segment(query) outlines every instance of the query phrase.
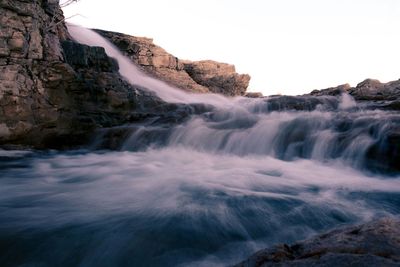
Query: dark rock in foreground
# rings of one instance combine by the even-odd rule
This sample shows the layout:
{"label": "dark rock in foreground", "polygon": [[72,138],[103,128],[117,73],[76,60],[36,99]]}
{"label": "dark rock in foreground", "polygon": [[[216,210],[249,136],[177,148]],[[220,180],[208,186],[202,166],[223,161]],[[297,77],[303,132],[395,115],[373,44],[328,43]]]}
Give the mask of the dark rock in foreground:
{"label": "dark rock in foreground", "polygon": [[400,266],[400,218],[385,218],[366,224],[338,229],[292,245],[284,244],[262,250],[256,253],[235,267],[256,267],[279,266],[352,266]]}

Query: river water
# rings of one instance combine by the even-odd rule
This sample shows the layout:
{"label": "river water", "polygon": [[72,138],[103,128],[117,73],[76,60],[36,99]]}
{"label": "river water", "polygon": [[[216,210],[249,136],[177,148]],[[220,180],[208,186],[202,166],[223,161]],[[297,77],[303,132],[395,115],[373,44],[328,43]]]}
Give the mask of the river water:
{"label": "river water", "polygon": [[[225,266],[242,260],[257,250],[281,242],[293,242],[344,224],[364,222],[376,218],[400,214],[400,175],[394,168],[397,162],[396,155],[390,153],[392,132],[400,126],[399,113],[371,109],[366,106],[357,106],[350,96],[345,95],[340,98],[328,97],[321,103],[307,111],[294,111],[274,106],[265,99],[230,99],[209,95],[199,97],[178,92],[165,97],[172,102],[199,102],[214,105],[211,110],[199,115],[194,115],[181,124],[168,125],[151,123],[125,126],[131,131],[116,151],[101,150],[97,147],[104,135],[99,134],[93,141],[92,149],[63,152],[57,151],[0,151],[0,266]],[[145,77],[145,86],[163,89],[166,85]]]}

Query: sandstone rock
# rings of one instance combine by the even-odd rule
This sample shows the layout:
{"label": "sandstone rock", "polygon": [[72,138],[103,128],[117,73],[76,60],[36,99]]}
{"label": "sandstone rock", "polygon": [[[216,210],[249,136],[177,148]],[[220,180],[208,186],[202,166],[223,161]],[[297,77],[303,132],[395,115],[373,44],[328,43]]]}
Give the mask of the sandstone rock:
{"label": "sandstone rock", "polygon": [[244,95],[249,83],[250,76],[237,74],[233,65],[211,61],[203,61],[193,62],[185,60],[181,60],[170,54],[160,47],[155,45],[152,39],[141,37],[128,36],[124,34],[99,30],[95,30],[100,34],[107,38],[135,63],[140,66],[148,73],[176,87],[190,92],[203,93],[213,92],[229,96]]}
{"label": "sandstone rock", "polygon": [[262,250],[253,255],[235,267],[242,267],[293,266],[379,266],[400,266],[400,218],[384,218],[376,221],[357,226],[352,226],[339,229],[318,236],[292,245],[285,244]]}
{"label": "sandstone rock", "polygon": [[230,96],[240,95],[244,95],[247,88],[250,80],[250,76],[246,74],[241,75],[236,73],[234,66],[229,64],[221,63],[209,60],[193,62],[184,62],[184,68],[188,74],[192,77],[194,81],[208,88],[211,92],[216,93],[222,94]]}

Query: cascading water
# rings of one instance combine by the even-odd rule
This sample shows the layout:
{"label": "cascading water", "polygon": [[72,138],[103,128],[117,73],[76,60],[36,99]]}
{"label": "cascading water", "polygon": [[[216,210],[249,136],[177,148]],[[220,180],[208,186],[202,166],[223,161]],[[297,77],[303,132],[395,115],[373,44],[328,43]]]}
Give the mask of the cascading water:
{"label": "cascading water", "polygon": [[129,82],[132,84],[141,86],[155,92],[159,97],[168,102],[189,103],[207,103],[216,105],[225,104],[229,104],[229,101],[221,95],[194,95],[175,88],[161,81],[151,77],[145,74],[116,48],[109,42],[97,33],[88,29],[74,25],[67,24],[69,32],[74,39],[80,43],[92,46],[102,46],[106,51],[107,55],[114,58],[118,61],[120,74]]}
{"label": "cascading water", "polygon": [[[155,91],[164,101],[213,104],[213,108],[202,114],[188,116],[183,123],[165,123],[153,120],[137,125],[124,126],[130,134],[120,145],[120,151],[74,151],[66,153],[56,152],[0,151],[2,177],[0,181],[0,261],[3,266],[224,266],[240,261],[258,249],[280,242],[292,242],[346,223],[362,222],[373,218],[400,214],[399,144],[400,114],[357,106],[350,96],[317,98],[307,97],[296,98],[296,103],[290,97],[255,99],[236,98],[231,100],[214,95],[193,95],[181,92],[145,75],[102,38],[91,31],[73,27],[68,27],[74,39],[87,44],[104,46],[109,54],[118,59],[122,75],[129,81]],[[107,137],[107,131],[94,142],[102,149]]]}

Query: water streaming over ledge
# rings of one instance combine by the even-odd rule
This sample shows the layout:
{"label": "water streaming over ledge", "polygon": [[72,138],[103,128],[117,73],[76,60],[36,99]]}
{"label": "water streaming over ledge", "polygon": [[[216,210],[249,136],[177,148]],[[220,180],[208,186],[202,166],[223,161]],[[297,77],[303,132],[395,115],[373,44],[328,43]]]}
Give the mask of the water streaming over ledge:
{"label": "water streaming over ledge", "polygon": [[[371,109],[356,105],[350,96],[318,98],[304,97],[302,111],[295,111],[289,99],[229,99],[214,95],[196,95],[184,93],[145,75],[101,37],[89,30],[78,28],[78,33],[69,27],[75,39],[88,44],[104,46],[109,54],[118,59],[122,75],[129,81],[154,91],[166,101],[185,103],[209,103],[214,107],[201,114],[189,114],[182,123],[165,123],[155,118],[138,125],[121,126],[127,133],[115,151],[101,150],[60,152],[0,151],[0,266],[224,266],[240,261],[258,249],[280,242],[292,242],[343,224],[366,221],[373,218],[400,214],[400,175],[395,169],[398,158],[393,154],[400,117],[399,113]],[[93,147],[106,143],[115,128],[105,130],[96,137]]]}
{"label": "water streaming over ledge", "polygon": [[118,61],[120,74],[130,83],[136,85],[146,88],[156,93],[159,97],[168,102],[187,103],[207,103],[217,105],[229,104],[231,102],[221,95],[213,94],[191,94],[173,87],[162,81],[156,79],[147,75],[134,64],[133,64],[131,60],[123,55],[118,49],[107,40],[97,33],[89,29],[74,25],[68,24],[68,30],[74,39],[80,43],[92,46],[100,46],[105,48],[107,55],[114,58]]}

